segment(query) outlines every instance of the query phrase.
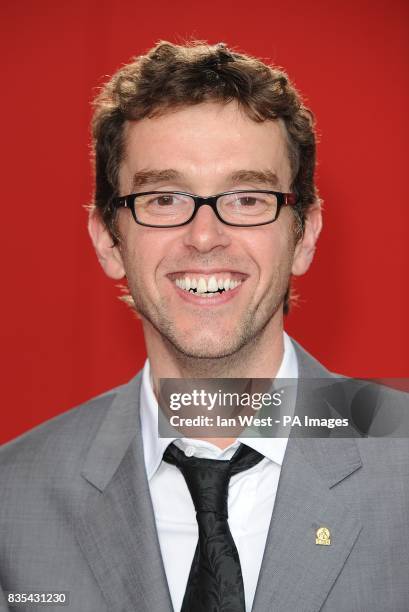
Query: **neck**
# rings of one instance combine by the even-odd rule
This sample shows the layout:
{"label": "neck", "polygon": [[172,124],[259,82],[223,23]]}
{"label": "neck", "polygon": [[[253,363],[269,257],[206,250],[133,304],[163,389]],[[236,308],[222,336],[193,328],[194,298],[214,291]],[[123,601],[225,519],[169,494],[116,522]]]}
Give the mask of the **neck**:
{"label": "neck", "polygon": [[[182,354],[151,326],[149,322],[144,321],[144,331],[147,351],[150,364],[153,386],[156,396],[160,378],[275,378],[282,361],[284,352],[284,344],[282,318],[277,322],[271,321],[262,332],[249,343],[233,354],[224,357],[207,359],[190,357]],[[223,449],[234,442],[235,438],[204,438],[200,439],[210,442]]]}

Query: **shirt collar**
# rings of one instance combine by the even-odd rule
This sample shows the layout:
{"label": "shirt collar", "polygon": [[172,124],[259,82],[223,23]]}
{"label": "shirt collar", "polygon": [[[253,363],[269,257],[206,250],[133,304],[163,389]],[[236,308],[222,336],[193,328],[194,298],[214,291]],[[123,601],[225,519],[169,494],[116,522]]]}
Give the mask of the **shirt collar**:
{"label": "shirt collar", "polygon": [[143,369],[141,389],[140,410],[141,426],[145,465],[148,480],[150,480],[158,468],[162,460],[163,455],[167,447],[174,439],[170,438],[163,438],[158,436],[158,404],[152,387],[150,373],[150,364],[147,358]]}
{"label": "shirt collar", "polygon": [[[162,438],[158,436],[158,405],[151,383],[149,359],[147,359],[143,368],[140,405],[141,425],[145,464],[148,481],[152,478],[159,467],[165,450],[170,443],[176,440],[178,447],[185,451],[188,446],[195,448],[195,456],[219,459],[230,459],[241,442],[261,453],[267,458],[281,466],[283,461],[288,439],[284,438],[239,438],[231,445],[225,449],[220,449],[215,445],[202,440],[179,438]],[[284,331],[284,352],[281,364],[275,378],[298,378],[298,364],[294,347],[288,335]]]}

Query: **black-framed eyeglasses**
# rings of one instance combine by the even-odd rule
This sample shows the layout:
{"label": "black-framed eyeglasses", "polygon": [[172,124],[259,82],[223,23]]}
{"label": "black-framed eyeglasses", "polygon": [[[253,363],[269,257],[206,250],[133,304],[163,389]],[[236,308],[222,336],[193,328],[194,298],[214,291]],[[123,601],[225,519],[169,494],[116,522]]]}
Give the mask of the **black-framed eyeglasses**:
{"label": "black-framed eyeglasses", "polygon": [[130,209],[136,223],[144,226],[160,228],[166,228],[182,226],[188,224],[195,216],[200,207],[206,205],[210,206],[219,220],[224,223],[231,226],[245,227],[265,225],[276,221],[283,206],[293,206],[298,202],[294,193],[285,193],[267,190],[237,190],[221,193],[213,196],[203,197],[179,191],[156,191],[136,193],[114,198],[112,202],[114,208],[126,207]]}

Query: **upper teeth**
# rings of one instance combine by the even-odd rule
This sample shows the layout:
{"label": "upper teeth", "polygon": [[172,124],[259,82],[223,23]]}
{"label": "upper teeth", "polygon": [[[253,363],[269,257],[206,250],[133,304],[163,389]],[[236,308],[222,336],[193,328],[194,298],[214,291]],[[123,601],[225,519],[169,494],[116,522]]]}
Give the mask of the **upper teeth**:
{"label": "upper teeth", "polygon": [[192,289],[196,289],[196,293],[214,293],[222,289],[228,291],[236,287],[241,284],[241,280],[234,280],[228,277],[221,277],[217,279],[214,275],[207,279],[203,277],[192,277],[187,275],[181,278],[177,278],[175,282],[178,287],[187,291]]}

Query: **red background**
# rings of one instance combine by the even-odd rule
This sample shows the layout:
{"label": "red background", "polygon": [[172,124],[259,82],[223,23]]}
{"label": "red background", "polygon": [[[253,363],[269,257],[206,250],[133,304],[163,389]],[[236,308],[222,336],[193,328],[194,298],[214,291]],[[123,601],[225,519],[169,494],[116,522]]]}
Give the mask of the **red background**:
{"label": "red background", "polygon": [[324,2],[260,0],[256,2],[156,2],[76,0],[61,2],[38,0],[3,1],[1,15],[2,104],[1,119],[2,275],[1,332],[2,411],[0,441],[7,440],[71,406],[130,378],[143,364],[145,352],[140,325],[117,298],[118,290],[100,271],[86,232],[86,214],[82,206],[89,201],[92,191],[89,152],[90,101],[105,78],[133,56],[145,51],[161,38],[177,42],[192,36],[214,42],[221,41],[285,67],[317,115],[320,136],[318,182],[325,204],[325,225],[312,271],[296,284],[301,300],[288,319],[287,330],[330,369],[356,376],[408,376],[409,334],[407,320],[408,286],[408,235],[409,220],[407,190],[408,153],[408,3],[404,0]]}

